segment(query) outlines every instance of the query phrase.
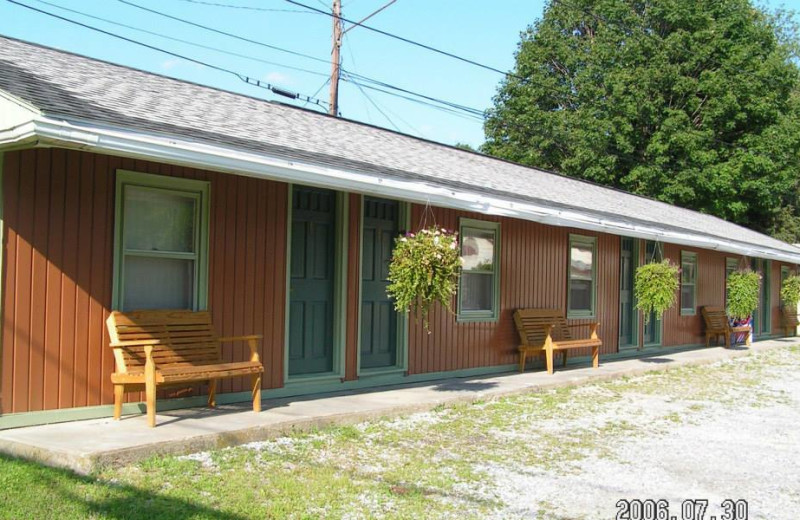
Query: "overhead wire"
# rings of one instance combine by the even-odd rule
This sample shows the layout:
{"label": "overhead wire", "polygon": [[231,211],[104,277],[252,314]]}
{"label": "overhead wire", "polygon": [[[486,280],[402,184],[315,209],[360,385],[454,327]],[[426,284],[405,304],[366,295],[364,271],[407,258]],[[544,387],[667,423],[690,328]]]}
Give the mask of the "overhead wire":
{"label": "overhead wire", "polygon": [[[451,113],[462,111],[470,115],[483,117],[483,111],[452,102],[427,95],[348,71],[342,68],[342,76],[351,76],[350,82],[358,81],[366,88],[390,94],[400,98],[430,106],[430,103],[424,103],[409,96],[414,96],[440,105],[444,105],[456,111],[446,110]],[[137,4],[129,0],[116,0],[122,3],[142,10],[212,32],[264,47],[299,56],[329,65],[329,60],[327,60],[274,45],[244,37],[206,25],[189,20]],[[386,92],[385,89],[394,90],[409,95],[404,96]],[[377,85],[383,88],[377,88],[373,85]],[[369,86],[364,83],[373,84]]]}
{"label": "overhead wire", "polygon": [[263,42],[244,37],[233,33],[195,22],[137,4],[128,0],[116,0],[121,3],[163,17],[189,25],[249,43],[274,50],[311,60],[327,64],[330,62],[324,59]]}
{"label": "overhead wire", "polygon": [[308,100],[312,103],[321,107],[328,104],[321,100],[283,89],[270,83],[254,79],[245,74],[171,51],[133,39],[75,20],[14,0],[5,0],[10,3],[84,28],[146,48],[215,70],[229,74],[250,85],[265,89],[282,96],[302,100]]}
{"label": "overhead wire", "polygon": [[[347,23],[358,26],[370,31],[436,53],[471,65],[498,73],[504,76],[516,76],[514,73],[502,70],[450,52],[392,33],[340,16],[338,18]],[[283,0],[289,3],[312,11],[332,17],[337,16],[332,13],[300,2],[296,0]],[[517,76],[518,79],[524,80],[524,78]]]}
{"label": "overhead wire", "polygon": [[188,40],[145,29],[83,12],[43,0],[33,0],[39,3],[85,17],[150,35],[207,50],[269,65],[272,65],[313,75],[329,77],[329,74],[285,64],[262,59],[256,57],[202,44]]}
{"label": "overhead wire", "polygon": [[267,8],[251,6],[244,6],[226,3],[203,0],[178,0],[184,2],[201,5],[246,10],[264,12],[278,12],[319,15],[321,13],[312,12],[307,10],[293,9],[289,9]]}

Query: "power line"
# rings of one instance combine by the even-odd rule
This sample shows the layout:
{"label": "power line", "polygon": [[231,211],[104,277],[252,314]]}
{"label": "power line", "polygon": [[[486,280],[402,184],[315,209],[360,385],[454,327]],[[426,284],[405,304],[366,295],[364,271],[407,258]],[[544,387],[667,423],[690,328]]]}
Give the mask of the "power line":
{"label": "power line", "polygon": [[448,106],[454,109],[482,117],[485,111],[478,109],[423,94],[400,87],[377,80],[372,79],[365,76],[347,71],[345,71],[351,78],[362,81],[407,94],[412,95],[437,103]]}
{"label": "power line", "polygon": [[201,5],[216,7],[220,7],[244,10],[267,12],[279,12],[305,14],[320,14],[318,13],[310,12],[306,10],[284,9],[270,8],[266,8],[250,6],[243,6],[218,2],[199,0],[179,0],[184,2]]}
{"label": "power line", "polygon": [[402,133],[400,129],[392,120],[375,102],[366,92],[361,85],[355,83],[355,85],[361,92],[364,96],[372,105],[389,123],[396,131]]}
{"label": "power line", "polygon": [[[460,61],[507,76],[517,77],[518,79],[525,80],[511,72],[506,72],[491,66],[483,64],[473,60],[410,39],[342,17],[339,17],[345,22],[362,27],[367,30],[407,43]],[[334,14],[294,0],[285,0],[286,2],[306,9],[333,17]]]}
{"label": "power line", "polygon": [[33,0],[37,2],[85,17],[121,27],[173,41],[219,53],[253,61],[319,76],[328,76],[328,74],[314,71],[294,66],[261,59],[256,57],[222,49],[175,37],[137,27],[87,13],[69,8],[43,0]]}
{"label": "power line", "polygon": [[[250,39],[209,26],[201,24],[139,5],[128,0],[117,0],[120,2],[160,16],[216,33],[253,44],[299,56],[323,63],[328,64],[328,60],[319,58],[255,40]],[[411,96],[415,96],[441,105],[445,105],[457,111],[462,111],[483,118],[483,111],[409,90],[394,85],[341,69],[342,74],[351,76],[350,82],[353,83],[353,79],[377,85],[384,89],[395,90]],[[367,88],[393,95],[393,93],[373,87],[361,84]],[[420,101],[404,96],[396,96],[412,101]],[[435,106],[425,103],[421,103],[430,106]]]}
{"label": "power line", "polygon": [[355,84],[358,84],[367,89],[403,99],[419,104],[423,105],[467,119],[481,121],[485,120],[482,115],[476,115],[469,112],[466,112],[433,103],[428,102],[385,89],[380,88],[360,82],[345,72],[343,79],[344,81]]}
{"label": "power line", "polygon": [[117,0],[121,3],[170,19],[199,28],[256,45],[286,53],[319,62],[328,64],[328,60],[321,59],[310,55],[287,49],[255,40],[240,36],[236,34],[225,31],[201,24],[136,4],[127,0]]}
{"label": "power line", "polygon": [[276,94],[295,99],[306,100],[316,105],[322,106],[326,104],[324,101],[288,91],[279,87],[274,86],[269,83],[253,79],[246,75],[232,70],[167,50],[89,25],[78,21],[19,2],[16,0],[5,0],[8,2],[25,8],[57,19],[137,45],[178,58],[225,73],[230,74],[236,77],[247,84],[271,91]]}

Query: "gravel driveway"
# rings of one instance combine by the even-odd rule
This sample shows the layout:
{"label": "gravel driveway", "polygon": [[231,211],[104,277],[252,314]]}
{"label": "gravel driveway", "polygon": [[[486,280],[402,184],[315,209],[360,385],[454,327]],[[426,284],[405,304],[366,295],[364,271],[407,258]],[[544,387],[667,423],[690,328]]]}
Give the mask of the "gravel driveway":
{"label": "gravel driveway", "polygon": [[[573,431],[616,423],[624,426],[614,438],[605,439],[600,450],[594,450],[579,460],[560,463],[548,469],[518,464],[511,468],[501,465],[487,465],[485,469],[493,481],[492,489],[505,505],[497,511],[497,517],[552,518],[614,518],[618,499],[667,499],[670,503],[670,513],[680,517],[680,503],[686,499],[708,499],[706,518],[721,514],[720,506],[725,499],[745,499],[749,504],[749,519],[800,519],[800,357],[796,350],[769,352],[759,359],[745,358],[690,372],[685,382],[670,378],[677,386],[659,389],[660,377],[650,385],[645,377],[610,385],[584,387],[573,392],[588,397],[617,388],[620,392],[619,400],[592,415],[564,420],[553,418],[548,427],[567,437]],[[713,381],[714,370],[739,375],[724,380],[735,385],[726,391]],[[691,372],[702,372],[706,376],[693,381]]]}

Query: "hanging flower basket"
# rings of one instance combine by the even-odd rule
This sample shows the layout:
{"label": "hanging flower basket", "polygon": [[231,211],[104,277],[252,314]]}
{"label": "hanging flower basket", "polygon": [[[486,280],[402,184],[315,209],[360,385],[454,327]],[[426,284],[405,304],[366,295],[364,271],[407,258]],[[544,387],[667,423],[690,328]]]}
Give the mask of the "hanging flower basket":
{"label": "hanging flower basket", "polygon": [[634,284],[634,288],[636,300],[636,307],[643,312],[644,322],[647,323],[654,312],[659,317],[669,308],[675,304],[679,287],[679,268],[666,260],[642,265],[636,269]]}
{"label": "hanging flower basket", "polygon": [[395,300],[395,310],[402,312],[408,311],[423,318],[424,327],[428,328],[427,318],[431,306],[437,301],[450,311],[451,300],[457,289],[461,264],[458,242],[458,233],[441,228],[430,227],[415,233],[408,233],[396,239],[392,258],[389,268],[389,278],[390,284],[387,288],[387,294]]}
{"label": "hanging flower basket", "polygon": [[733,319],[742,320],[747,319],[755,310],[758,306],[759,300],[759,288],[761,279],[761,275],[749,269],[744,269],[733,272],[729,274],[727,282],[727,299],[726,306],[729,317]]}
{"label": "hanging flower basket", "polygon": [[787,308],[795,309],[800,301],[800,275],[791,275],[783,281],[780,293],[781,300]]}

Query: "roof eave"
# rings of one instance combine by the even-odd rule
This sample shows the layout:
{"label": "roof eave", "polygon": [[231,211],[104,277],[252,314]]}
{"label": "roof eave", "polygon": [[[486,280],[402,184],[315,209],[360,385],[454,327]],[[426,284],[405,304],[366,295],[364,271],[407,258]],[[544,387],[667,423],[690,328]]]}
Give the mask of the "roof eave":
{"label": "roof eave", "polygon": [[135,132],[122,128],[113,128],[52,116],[40,116],[12,131],[0,132],[0,150],[33,142],[40,146],[55,146],[99,152],[195,167],[222,172],[364,193],[491,215],[500,215],[557,226],[574,228],[714,250],[740,255],[800,263],[800,254],[775,249],[754,247],[740,242],[688,231],[684,232],[654,226],[633,224],[584,211],[563,209],[511,198],[491,196],[479,192],[438,186],[431,183],[378,176],[260,154],[221,145],[195,142],[149,133]]}

